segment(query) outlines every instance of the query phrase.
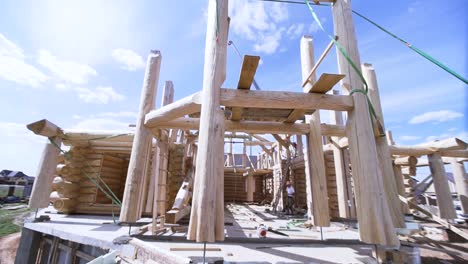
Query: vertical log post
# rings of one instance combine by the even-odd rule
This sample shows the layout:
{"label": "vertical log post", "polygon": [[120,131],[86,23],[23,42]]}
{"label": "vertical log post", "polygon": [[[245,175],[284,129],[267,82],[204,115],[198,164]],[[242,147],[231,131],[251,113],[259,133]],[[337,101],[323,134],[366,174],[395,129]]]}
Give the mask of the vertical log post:
{"label": "vertical log post", "polygon": [[[151,201],[153,220],[153,231],[157,231],[154,229],[157,227],[156,222],[158,215],[165,212],[166,199],[166,191],[168,151],[169,150],[168,141],[168,134],[166,130],[162,130],[154,148],[151,171],[150,175],[151,175],[150,187],[152,190],[148,196],[148,202]],[[174,94],[174,89],[172,81],[166,81],[163,92],[161,106],[167,105],[173,102]]]}
{"label": "vertical log post", "polygon": [[296,153],[297,151],[296,155],[300,157],[303,156],[304,152],[303,154],[303,143],[302,136],[301,134],[297,134],[296,137]]}
{"label": "vertical log post", "polygon": [[145,164],[149,159],[148,155],[151,144],[152,136],[151,131],[144,126],[145,115],[155,107],[155,101],[157,85],[159,78],[161,59],[161,55],[159,51],[152,51],[148,57],[146,69],[140,101],[139,112],[128,169],[120,217],[120,222],[133,222],[139,219],[142,209],[140,203],[142,192],[142,186],[145,175]]}
{"label": "vertical log post", "polygon": [[[367,243],[389,246],[399,246],[399,241],[396,235],[395,229],[390,214],[389,207],[383,189],[383,181],[378,159],[374,135],[369,112],[368,103],[365,95],[361,93],[354,93],[352,96],[354,100],[354,109],[348,112],[347,130],[352,168],[352,173],[355,185],[355,193],[359,231],[361,240]],[[337,0],[332,7],[335,34],[355,65],[360,65],[360,59],[355,34],[353,18],[351,8],[351,0]],[[358,75],[353,69],[344,56],[337,50],[339,68],[341,74],[347,75],[342,81],[342,87],[349,92],[353,89],[359,89],[363,88],[363,84]]]}
{"label": "vertical log post", "polygon": [[[394,174],[397,185],[398,194],[403,197],[406,198],[407,198],[406,191],[405,193],[404,179],[401,166],[397,165],[393,165]],[[400,205],[401,205],[401,209],[404,214],[410,214],[410,212],[408,204],[404,202],[401,202]]]}
{"label": "vertical log post", "polygon": [[[375,138],[379,163],[383,178],[384,185],[384,189],[389,207],[391,216],[395,227],[404,228],[405,224],[402,210],[401,209],[401,204],[403,204],[398,197],[399,193],[398,192],[395,174],[393,169],[392,158],[388,145],[386,136],[383,136]],[[369,97],[375,111],[376,115],[380,122],[383,129],[385,129],[383,112],[382,109],[377,80],[375,70],[371,64],[363,63],[361,67],[363,75],[368,85],[369,91]]]}
{"label": "vertical log post", "polygon": [[[330,226],[330,215],[328,201],[327,181],[326,176],[321,129],[320,123],[320,111],[317,110],[311,115],[306,116],[306,121],[310,126],[310,131],[306,136],[307,145],[304,158],[305,164],[305,176],[306,174],[307,191],[310,192],[307,203],[308,207],[312,206],[312,215],[309,216],[315,226]],[[314,58],[313,41],[311,37],[303,36],[300,42],[302,74],[303,82],[307,79],[310,72],[315,63]],[[316,79],[315,74],[310,79],[311,81],[304,87],[304,91],[309,91],[311,88],[311,83],[314,83]],[[310,196],[313,200],[309,200]]]}
{"label": "vertical log post", "polygon": [[461,203],[462,210],[463,214],[468,214],[468,180],[467,176],[463,162],[458,162],[456,158],[452,158],[451,161],[452,170],[454,177],[455,184],[458,196]]}
{"label": "vertical log post", "polygon": [[436,194],[437,199],[437,203],[439,210],[439,217],[443,219],[456,219],[456,213],[450,191],[448,180],[442,159],[439,153],[433,153],[428,156],[429,165],[433,180],[434,187]]}
{"label": "vertical log post", "polygon": [[223,156],[223,148],[219,144],[224,141],[224,119],[217,118],[220,108],[220,88],[225,79],[228,23],[228,0],[209,0],[205,56],[204,74],[200,123],[199,138],[196,165],[196,170],[191,214],[187,239],[199,242],[212,242],[224,239],[224,219],[220,219],[223,214],[224,204],[217,204],[225,201],[219,197],[224,197],[224,190],[220,186],[219,166]]}
{"label": "vertical log post", "polygon": [[43,208],[48,207],[49,203],[49,198],[52,191],[52,183],[55,176],[57,165],[58,157],[61,151],[51,141],[60,147],[62,140],[58,137],[50,137],[44,149],[39,163],[37,175],[35,180],[29,202],[29,208],[34,209]]}
{"label": "vertical log post", "polygon": [[[332,144],[332,147],[334,160],[336,179],[339,216],[343,218],[349,218],[351,217],[349,204],[350,200],[347,189],[348,185],[348,181],[347,176],[345,172],[346,168],[344,163],[343,150],[336,145],[337,144]],[[331,124],[344,125],[342,113],[338,111],[330,111],[330,120]],[[331,137],[333,142],[339,142],[340,137]],[[338,95],[339,91],[333,89],[333,95]]]}

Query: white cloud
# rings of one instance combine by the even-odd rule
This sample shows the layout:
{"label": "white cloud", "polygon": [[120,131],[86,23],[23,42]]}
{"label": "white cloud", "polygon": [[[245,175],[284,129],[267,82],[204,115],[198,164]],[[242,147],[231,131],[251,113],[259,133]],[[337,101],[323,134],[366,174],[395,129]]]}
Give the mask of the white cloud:
{"label": "white cloud", "polygon": [[[46,141],[46,138],[34,134],[26,128],[26,124],[11,122],[0,122],[0,145],[3,151],[0,152],[0,168],[4,169],[19,170],[24,172],[29,175],[33,176],[36,171],[37,165],[41,152]],[[29,162],[25,162],[26,159]]]}
{"label": "white cloud", "polygon": [[283,30],[284,32],[284,28],[281,28],[272,34],[262,35],[258,40],[258,41],[253,47],[255,52],[261,52],[267,54],[271,54],[275,52],[278,48],[279,47],[282,36]]}
{"label": "white cloud", "polygon": [[20,59],[22,59],[25,57],[22,49],[8,39],[0,33],[0,56],[4,56],[13,57]]}
{"label": "white cloud", "polygon": [[138,115],[138,113],[129,111],[122,111],[118,112],[105,112],[97,114],[97,116],[104,117],[113,117],[111,118],[127,117],[136,118]]}
{"label": "white cloud", "polygon": [[466,142],[468,142],[468,131],[462,131],[458,133],[453,133],[452,131],[448,131],[448,132],[441,134],[442,135],[430,136],[426,137],[426,140],[429,141],[441,140],[454,137],[457,138],[458,138]]}
{"label": "white cloud", "polygon": [[299,24],[294,24],[289,27],[286,32],[290,39],[295,39],[299,37],[304,33],[304,29],[305,25],[301,23],[297,23]]}
{"label": "white cloud", "polygon": [[122,69],[130,71],[136,71],[136,70],[145,68],[145,63],[142,57],[132,50],[128,49],[124,49],[118,48],[120,49],[114,49],[111,54],[114,59],[118,62],[122,64]]}
{"label": "white cloud", "polygon": [[284,32],[286,31],[285,27],[280,25],[280,23],[288,19],[288,10],[286,5],[279,3],[275,3],[266,5],[260,1],[253,1],[247,0],[245,1],[233,1],[230,5],[229,11],[231,19],[231,30],[237,35],[251,41],[255,51],[267,54],[272,54],[278,49]]}
{"label": "white cloud", "polygon": [[461,113],[449,110],[439,110],[441,111],[437,111],[427,112],[416,116],[412,118],[409,122],[411,124],[419,124],[429,122],[433,122],[438,123],[450,121],[459,118],[463,117],[463,114]]}
{"label": "white cloud", "polygon": [[412,141],[421,139],[421,136],[411,136],[406,135],[399,137],[399,140],[404,141]]}
{"label": "white cloud", "polygon": [[50,78],[36,68],[25,61],[25,55],[22,49],[1,34],[0,35],[0,78],[17,83],[23,85],[33,87],[39,87]]}
{"label": "white cloud", "polygon": [[[320,29],[319,25],[314,21],[315,22],[311,23],[308,29],[308,33],[317,33]],[[321,21],[322,25],[325,24],[326,20],[326,18],[321,18]]]}
{"label": "white cloud", "polygon": [[123,122],[110,118],[89,118],[83,120],[79,122],[74,126],[73,125],[72,129],[77,130],[130,130],[129,125],[127,122]]}
{"label": "white cloud", "polygon": [[56,77],[60,80],[66,82],[76,84],[84,84],[88,83],[89,78],[98,74],[93,68],[86,64],[82,64],[72,61],[61,60],[56,57],[46,50],[40,50],[39,53],[38,63],[46,68]]}
{"label": "white cloud", "polygon": [[106,104],[113,101],[121,101],[125,99],[125,96],[115,91],[112,87],[108,87],[98,86],[97,88],[93,90],[87,88],[83,88],[79,87],[74,90],[78,93],[78,98],[87,103],[99,103]]}

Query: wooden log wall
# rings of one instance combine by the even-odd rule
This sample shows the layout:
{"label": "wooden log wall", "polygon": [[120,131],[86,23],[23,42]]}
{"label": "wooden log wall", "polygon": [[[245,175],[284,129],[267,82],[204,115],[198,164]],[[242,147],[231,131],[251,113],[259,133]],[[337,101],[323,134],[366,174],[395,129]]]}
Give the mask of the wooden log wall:
{"label": "wooden log wall", "polygon": [[117,214],[120,212],[117,206],[112,206],[112,202],[96,185],[91,179],[97,180],[100,176],[118,198],[122,199],[123,195],[126,173],[128,166],[128,154],[100,153],[92,150],[88,147],[76,146],[72,146],[65,158],[61,160],[57,167],[57,177],[54,178],[53,191],[50,196],[51,201],[53,201],[55,209],[63,213],[109,214],[113,212]]}
{"label": "wooden log wall", "polygon": [[[325,166],[327,178],[327,189],[329,196],[328,204],[329,206],[330,217],[339,217],[336,176],[333,153],[330,149],[329,151],[324,151]],[[304,160],[298,157],[293,164],[294,174],[294,178],[291,178],[296,192],[295,202],[295,206],[299,208],[306,208],[307,206],[306,188],[305,171]]]}
{"label": "wooden log wall", "polygon": [[330,217],[339,217],[339,210],[337,190],[337,186],[335,166],[334,159],[333,151],[324,151],[326,177],[327,181],[328,200],[329,210]]}
{"label": "wooden log wall", "polygon": [[184,166],[183,162],[184,156],[184,144],[173,144],[169,150],[168,165],[167,182],[166,189],[166,207],[169,211],[171,209],[175,199],[178,191],[185,177],[184,172]]}
{"label": "wooden log wall", "polygon": [[[247,202],[247,193],[246,182],[247,178],[242,173],[224,172],[224,199],[226,203]],[[255,189],[253,194],[253,202],[259,202],[263,201],[266,197],[263,191],[264,181],[262,176],[254,176],[255,185]],[[273,200],[273,195],[271,193],[268,200],[269,201]]]}

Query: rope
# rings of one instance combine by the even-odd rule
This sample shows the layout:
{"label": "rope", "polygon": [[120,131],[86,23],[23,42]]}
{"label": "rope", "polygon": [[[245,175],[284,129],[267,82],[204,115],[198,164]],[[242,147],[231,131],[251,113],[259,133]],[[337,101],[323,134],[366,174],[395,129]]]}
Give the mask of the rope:
{"label": "rope", "polygon": [[[260,0],[258,1],[269,2],[276,2],[290,4],[304,4],[304,2],[299,1],[283,0]],[[330,6],[330,4],[326,4],[318,3],[312,2],[314,3],[310,3],[313,5],[322,6]]]}
{"label": "rope", "polygon": [[406,46],[423,57],[441,68],[453,76],[460,80],[466,84],[468,84],[468,80],[463,77],[456,72],[445,65],[428,54],[419,49],[408,42],[397,36],[391,32],[376,23],[368,18],[361,14],[356,11],[352,10],[353,13],[370,23],[384,32],[401,42]]}
{"label": "rope", "polygon": [[309,2],[309,0],[305,0],[305,2],[308,7],[310,11],[312,16],[319,27],[334,43],[339,51],[348,62],[353,69],[361,80],[363,84],[363,88],[355,88],[351,90],[350,95],[352,95],[355,93],[361,93],[365,96],[368,103],[369,113],[370,111],[370,116],[372,124],[376,123],[378,132],[380,137],[385,135],[382,128],[383,127],[380,123],[376,114],[375,109],[368,96],[368,85],[362,73],[349,56],[343,47],[337,40],[334,36],[330,35],[325,29],[322,24]]}
{"label": "rope", "polygon": [[[365,20],[402,43],[409,48],[418,54],[439,67],[448,73],[460,80],[466,84],[468,84],[468,80],[438,60],[406,41],[396,35],[365,16],[354,10],[352,10],[353,13]],[[292,4],[304,4],[303,2],[293,1],[271,0],[261,0],[259,1],[272,2],[276,2]],[[309,3],[309,1],[305,0],[305,4],[307,4],[311,9],[311,5],[327,6],[331,6],[332,4]],[[318,21],[316,20],[320,27],[323,29]],[[352,64],[350,65],[354,68]]]}

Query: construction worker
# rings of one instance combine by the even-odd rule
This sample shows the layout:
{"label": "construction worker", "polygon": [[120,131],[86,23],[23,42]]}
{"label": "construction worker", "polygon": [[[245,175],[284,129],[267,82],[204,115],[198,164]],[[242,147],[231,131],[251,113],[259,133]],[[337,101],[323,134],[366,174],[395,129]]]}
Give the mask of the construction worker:
{"label": "construction worker", "polygon": [[286,214],[293,214],[294,195],[295,193],[294,187],[292,185],[291,181],[288,180],[286,183],[286,189],[287,195],[286,206],[285,211],[286,209]]}

